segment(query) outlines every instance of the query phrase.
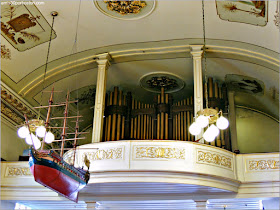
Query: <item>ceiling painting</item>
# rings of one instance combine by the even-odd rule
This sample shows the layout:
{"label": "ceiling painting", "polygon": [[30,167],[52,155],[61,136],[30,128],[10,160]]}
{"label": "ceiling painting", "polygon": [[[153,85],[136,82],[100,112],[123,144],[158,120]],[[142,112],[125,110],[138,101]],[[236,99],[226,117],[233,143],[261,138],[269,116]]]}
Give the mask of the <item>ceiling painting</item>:
{"label": "ceiling painting", "polygon": [[103,0],[94,0],[94,2],[97,8],[104,14],[113,18],[125,20],[133,20],[142,18],[148,15],[154,10],[155,6],[155,0],[143,1],[129,0],[131,1],[123,1]]}
{"label": "ceiling painting", "polygon": [[[15,5],[9,4],[1,5],[1,34],[13,47],[19,51],[24,51],[46,42],[50,39],[51,26],[49,24],[40,12],[35,5],[31,4],[32,5],[19,4]],[[52,34],[52,40],[56,37],[54,30]]]}
{"label": "ceiling painting", "polygon": [[254,78],[241,75],[229,74],[227,74],[225,79],[227,84],[228,89],[232,91],[243,92],[251,94],[262,95],[264,94],[264,83],[261,81]]}
{"label": "ceiling painting", "polygon": [[227,21],[244,23],[261,26],[265,26],[267,24],[268,18],[268,1],[250,1],[246,0],[242,1],[218,1],[216,0],[217,13],[222,20],[227,20]]}

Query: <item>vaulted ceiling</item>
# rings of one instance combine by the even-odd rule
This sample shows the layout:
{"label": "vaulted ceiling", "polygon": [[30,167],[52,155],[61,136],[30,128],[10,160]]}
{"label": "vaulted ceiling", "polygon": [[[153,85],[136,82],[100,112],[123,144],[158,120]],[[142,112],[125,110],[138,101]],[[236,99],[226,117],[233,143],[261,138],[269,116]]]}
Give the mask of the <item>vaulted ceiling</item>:
{"label": "vaulted ceiling", "polygon": [[[55,19],[53,27],[56,35],[51,43],[49,61],[46,75],[44,80],[45,65],[48,47],[47,41],[24,51],[19,51],[11,45],[11,40],[1,37],[1,44],[10,50],[11,59],[1,58],[1,80],[17,93],[34,106],[40,102],[42,89],[50,89],[54,83],[56,89],[73,91],[88,87],[92,87],[96,84],[97,66],[93,58],[98,54],[107,52],[113,57],[108,71],[107,90],[111,90],[113,86],[119,86],[125,90],[130,91],[143,100],[151,97],[151,93],[143,89],[139,84],[140,79],[147,74],[157,72],[168,72],[174,74],[185,82],[184,89],[174,95],[178,98],[192,94],[193,88],[192,59],[190,55],[190,45],[203,44],[202,1],[196,1],[170,0],[146,1],[148,5],[147,9],[143,8],[143,16],[141,11],[130,19],[124,15],[120,15],[113,11],[101,12],[98,3],[105,4],[102,0],[97,2],[91,0],[53,1],[49,0],[40,5],[36,5],[42,16],[37,20],[45,30],[52,24],[51,11],[57,11],[58,15]],[[225,13],[230,19],[237,15],[241,20],[226,21],[218,9],[217,1],[205,1],[205,23],[207,66],[207,75],[218,81],[224,82],[227,74],[235,74],[254,78],[264,83],[264,94],[260,96],[246,93],[237,93],[235,98],[238,105],[246,106],[260,110],[275,117],[279,115],[278,91],[279,83],[279,29],[274,22],[277,9],[277,1],[266,2],[266,16],[262,18],[259,14],[255,14],[252,7],[245,13],[240,13],[236,10]],[[50,25],[43,26],[43,16]],[[260,26],[259,20],[265,21],[264,25]],[[44,101],[48,96],[43,96]],[[250,5],[251,1],[245,1]]]}

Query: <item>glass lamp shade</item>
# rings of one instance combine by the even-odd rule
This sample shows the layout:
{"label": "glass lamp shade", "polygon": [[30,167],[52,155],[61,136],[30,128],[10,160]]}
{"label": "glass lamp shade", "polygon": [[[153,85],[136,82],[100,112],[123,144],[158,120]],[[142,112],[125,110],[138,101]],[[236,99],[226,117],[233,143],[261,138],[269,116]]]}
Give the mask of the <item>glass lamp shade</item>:
{"label": "glass lamp shade", "polygon": [[206,133],[207,131],[203,134],[203,136],[204,140],[208,142],[210,142],[214,141],[216,136],[212,135],[210,135]]}
{"label": "glass lamp shade", "polygon": [[198,123],[194,122],[194,124],[193,122],[189,128],[189,132],[193,135],[197,135],[200,134],[201,130],[201,128]]}
{"label": "glass lamp shade", "polygon": [[39,137],[43,138],[45,136],[46,132],[46,128],[43,126],[39,126],[36,130],[36,135]]}
{"label": "glass lamp shade", "polygon": [[206,130],[205,134],[208,130],[208,134],[206,135],[214,136],[215,136],[215,137],[219,135],[219,129],[213,124]]}
{"label": "glass lamp shade", "polygon": [[39,140],[32,132],[30,136],[29,134],[25,139],[26,143],[29,145],[33,145],[33,140],[35,142],[37,138],[38,142]]}
{"label": "glass lamp shade", "polygon": [[216,124],[218,128],[222,130],[226,129],[229,125],[229,121],[224,117],[222,116],[217,120]]}
{"label": "glass lamp shade", "polygon": [[54,134],[53,135],[50,131],[46,133],[45,140],[46,143],[52,143],[54,140],[55,139]]}
{"label": "glass lamp shade", "polygon": [[36,137],[35,141],[34,142],[34,147],[36,150],[40,148],[41,146],[41,141]]}
{"label": "glass lamp shade", "polygon": [[205,115],[200,115],[196,120],[195,122],[202,128],[206,128],[204,127],[208,126],[209,122],[208,117],[204,116]]}
{"label": "glass lamp shade", "polygon": [[24,127],[19,128],[17,132],[18,136],[21,138],[26,138],[26,137],[31,135],[29,135],[29,131],[27,127],[26,126],[22,126]]}

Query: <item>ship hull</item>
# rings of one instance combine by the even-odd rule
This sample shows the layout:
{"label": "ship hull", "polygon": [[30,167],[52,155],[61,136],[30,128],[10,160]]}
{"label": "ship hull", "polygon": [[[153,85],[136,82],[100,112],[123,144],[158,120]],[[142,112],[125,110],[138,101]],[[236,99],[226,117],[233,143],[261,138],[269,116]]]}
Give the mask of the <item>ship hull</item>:
{"label": "ship hull", "polygon": [[[79,191],[85,187],[88,181],[81,178],[77,172],[72,172],[63,160],[63,162],[55,160],[49,155],[39,158],[34,155],[32,151],[31,153],[29,161],[30,168],[36,182],[37,182],[50,189],[71,200],[77,203],[78,199],[78,195]],[[72,167],[73,170],[73,166]]]}

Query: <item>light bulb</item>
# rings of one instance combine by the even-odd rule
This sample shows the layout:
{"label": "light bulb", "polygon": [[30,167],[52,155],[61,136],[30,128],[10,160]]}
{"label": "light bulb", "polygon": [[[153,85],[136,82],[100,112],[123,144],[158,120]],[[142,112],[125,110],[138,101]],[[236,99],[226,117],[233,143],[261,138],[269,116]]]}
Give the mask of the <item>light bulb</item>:
{"label": "light bulb", "polygon": [[45,142],[48,143],[52,143],[54,140],[55,139],[54,134],[53,135],[50,131],[46,133],[45,138]]}
{"label": "light bulb", "polygon": [[41,146],[41,142],[36,136],[36,139],[34,141],[34,147],[36,150],[40,148]]}
{"label": "light bulb", "polygon": [[27,127],[26,126],[22,126],[24,127],[19,128],[17,132],[18,136],[21,138],[25,138],[29,135],[29,131]]}
{"label": "light bulb", "polygon": [[206,131],[206,133],[209,129],[209,134],[207,135],[215,136],[215,137],[219,135],[219,130],[213,123]]}
{"label": "light bulb", "polygon": [[195,121],[194,124],[193,122],[189,128],[189,132],[193,135],[197,135],[200,134],[201,130],[201,128]]}
{"label": "light bulb", "polygon": [[25,139],[26,143],[30,145],[31,145],[34,143],[32,142],[36,140],[34,139],[38,139],[32,132],[30,136],[29,134]]}
{"label": "light bulb", "polygon": [[196,123],[202,128],[206,128],[204,127],[208,126],[209,122],[208,117],[204,116],[205,115],[201,115],[196,119]]}
{"label": "light bulb", "polygon": [[[208,142],[211,142],[215,140],[215,136],[213,135],[208,134],[210,133],[207,134],[207,130],[203,135],[204,140]],[[206,129],[208,130],[210,128]]]}
{"label": "light bulb", "polygon": [[217,120],[216,124],[218,128],[222,130],[226,129],[229,125],[229,121],[224,117],[222,116]]}
{"label": "light bulb", "polygon": [[46,128],[43,126],[39,126],[36,130],[36,135],[39,137],[43,138],[44,137],[46,132]]}

